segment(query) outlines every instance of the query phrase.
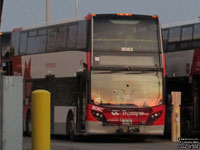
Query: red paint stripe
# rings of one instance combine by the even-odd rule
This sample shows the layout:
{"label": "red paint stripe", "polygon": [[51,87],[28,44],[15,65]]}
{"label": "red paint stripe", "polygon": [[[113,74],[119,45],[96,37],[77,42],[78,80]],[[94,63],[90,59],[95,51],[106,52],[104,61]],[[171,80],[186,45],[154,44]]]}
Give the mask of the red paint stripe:
{"label": "red paint stripe", "polygon": [[200,74],[200,48],[196,48],[198,49],[194,49],[194,52],[192,64],[191,68],[190,75],[191,76],[195,74]]}
{"label": "red paint stripe", "polygon": [[22,29],[24,28],[21,27],[13,29],[13,32],[17,32],[22,31]]}
{"label": "red paint stripe", "polygon": [[86,55],[87,55],[87,70],[89,71],[91,66],[90,59],[90,52],[88,51]]}
{"label": "red paint stripe", "polygon": [[166,75],[166,64],[165,59],[165,55],[164,52],[162,56],[163,58],[163,76],[165,79]]}
{"label": "red paint stripe", "polygon": [[12,69],[13,67],[11,74],[23,75],[22,74],[22,57],[20,56],[15,56],[17,57],[13,57],[11,58],[12,64]]}
{"label": "red paint stripe", "polygon": [[89,15],[85,16],[86,21],[87,20],[91,20],[92,19],[92,15],[91,14],[87,14]]}

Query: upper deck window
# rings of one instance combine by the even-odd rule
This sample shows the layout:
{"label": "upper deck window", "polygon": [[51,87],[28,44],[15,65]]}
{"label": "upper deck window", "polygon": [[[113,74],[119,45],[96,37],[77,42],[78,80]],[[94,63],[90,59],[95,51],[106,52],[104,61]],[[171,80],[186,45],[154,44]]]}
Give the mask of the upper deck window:
{"label": "upper deck window", "polygon": [[162,37],[164,41],[168,40],[168,29],[166,29],[162,31]]}
{"label": "upper deck window", "polygon": [[26,53],[27,45],[27,41],[28,33],[26,32],[22,32],[20,38],[20,50],[19,48],[20,54],[25,54]]}
{"label": "upper deck window", "polygon": [[168,35],[168,29],[166,29],[162,31],[163,47],[164,51],[168,50],[167,49]]}
{"label": "upper deck window", "polygon": [[33,31],[31,31],[29,32],[29,36],[37,36],[37,30]]}
{"label": "upper deck window", "polygon": [[75,25],[71,25],[69,26],[68,41],[68,45],[67,43],[68,47],[69,48],[75,48],[76,47],[77,33],[77,24],[73,24]]}
{"label": "upper deck window", "polygon": [[56,27],[52,27],[48,30],[48,34],[47,47],[47,51],[54,51],[55,50],[56,40],[57,32]]}
{"label": "upper deck window", "polygon": [[41,29],[38,31],[38,35],[46,35],[47,34],[47,30],[45,29]]}
{"label": "upper deck window", "polygon": [[136,18],[122,18],[115,18],[109,17],[101,18],[95,17],[94,20],[94,28],[93,41],[94,51],[118,51],[151,52],[157,52],[158,50],[158,26],[157,28],[158,23],[157,23],[156,19],[150,18],[144,18],[140,17]]}
{"label": "upper deck window", "polygon": [[12,42],[11,40],[13,50],[15,55],[35,54],[52,52],[61,51],[71,50],[82,51],[86,51],[87,49],[88,27],[87,20],[81,20],[79,21],[66,23],[49,26],[41,27],[37,28],[33,28],[29,30],[26,30],[12,33]]}
{"label": "upper deck window", "polygon": [[169,37],[168,42],[176,42],[180,41],[181,27],[172,27],[174,28],[170,28],[169,31]]}
{"label": "upper deck window", "polygon": [[194,27],[194,39],[200,39],[200,24],[195,24]]}
{"label": "upper deck window", "polygon": [[11,39],[11,48],[13,49],[14,53],[14,55],[18,55],[19,51],[20,37],[20,32],[12,32]]}
{"label": "upper deck window", "polygon": [[77,40],[77,44],[76,48],[79,49],[83,49],[87,47],[87,22],[85,21],[79,21],[78,24],[78,31]]}
{"label": "upper deck window", "polygon": [[192,40],[192,38],[193,26],[186,26],[188,27],[183,27],[182,30],[181,40],[183,41],[188,40]]}
{"label": "upper deck window", "polygon": [[67,30],[67,26],[60,26],[58,29],[56,41],[56,49],[58,50],[62,50],[66,48],[66,44]]}

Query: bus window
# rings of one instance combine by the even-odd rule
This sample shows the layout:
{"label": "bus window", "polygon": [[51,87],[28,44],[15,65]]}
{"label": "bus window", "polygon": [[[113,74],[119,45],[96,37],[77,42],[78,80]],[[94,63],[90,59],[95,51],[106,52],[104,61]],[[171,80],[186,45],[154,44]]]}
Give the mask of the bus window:
{"label": "bus window", "polygon": [[36,38],[38,37],[35,36],[33,37],[29,37],[28,39],[27,48],[27,52],[28,54],[37,53],[36,44]]}
{"label": "bus window", "polygon": [[19,49],[19,41],[20,37],[19,39],[20,35],[20,32],[13,32],[11,38],[11,47],[13,50],[15,55],[18,55]]}
{"label": "bus window", "polygon": [[73,24],[75,25],[70,25],[69,27],[68,42],[67,47],[70,48],[75,48],[76,46],[77,31],[77,24]]}
{"label": "bus window", "polygon": [[112,19],[96,18],[98,19],[94,19],[94,50],[97,51],[116,51],[114,52],[124,51],[124,49],[128,48],[132,51],[137,52],[154,52],[158,51],[158,36],[156,20],[150,20],[136,19],[132,20],[126,19],[121,19],[110,18]]}
{"label": "bus window", "polygon": [[200,39],[200,24],[195,24],[194,27],[194,36],[193,34],[194,39]]}
{"label": "bus window", "polygon": [[194,27],[193,40],[194,38],[193,43],[193,47],[195,48],[199,48],[200,46],[200,24],[195,24]]}
{"label": "bus window", "polygon": [[37,53],[37,46],[36,45],[37,41],[36,43],[37,35],[37,31],[36,30],[34,31],[30,31],[29,33],[27,45],[27,54]]}
{"label": "bus window", "polygon": [[26,52],[27,41],[27,37],[28,33],[27,32],[23,32],[21,33],[20,42],[20,49],[19,50],[20,54],[25,54]]}
{"label": "bus window", "polygon": [[167,51],[167,47],[168,37],[168,29],[166,29],[162,31],[163,45],[164,52],[165,51]]}
{"label": "bus window", "polygon": [[33,36],[37,36],[37,30],[33,31],[30,31],[29,33],[29,37]]}
{"label": "bus window", "polygon": [[193,26],[186,26],[188,27],[183,27],[182,29],[181,40],[183,41],[187,40],[191,40],[192,38],[192,36]]}
{"label": "bus window", "polygon": [[47,52],[52,51],[56,50],[55,49],[56,40],[57,36],[57,32],[56,27],[52,27],[48,30],[48,34],[47,47]]}
{"label": "bus window", "polygon": [[87,22],[85,21],[79,21],[78,24],[78,33],[77,40],[77,44],[76,48],[79,49],[86,49],[87,43]]}
{"label": "bus window", "polygon": [[184,26],[186,27],[182,27],[182,31],[181,38],[180,48],[183,50],[190,49],[192,48],[192,40],[193,26]]}
{"label": "bus window", "polygon": [[47,35],[47,30],[46,29],[42,29],[38,31],[38,35]]}
{"label": "bus window", "polygon": [[56,43],[56,48],[59,50],[64,50],[62,49],[66,48],[66,42],[67,30],[67,26],[60,26],[58,29]]}
{"label": "bus window", "polygon": [[27,46],[27,52],[28,54],[41,53],[45,51],[46,45],[46,39],[47,39],[46,35],[37,36],[37,31],[33,31],[29,32],[29,34]]}
{"label": "bus window", "polygon": [[38,36],[37,39],[37,49],[38,53],[40,53],[45,52],[47,40],[47,35],[41,35],[43,36]]}
{"label": "bus window", "polygon": [[180,39],[181,27],[172,27],[174,28],[170,28],[169,31],[169,37],[168,41],[171,42],[176,42],[180,41]]}

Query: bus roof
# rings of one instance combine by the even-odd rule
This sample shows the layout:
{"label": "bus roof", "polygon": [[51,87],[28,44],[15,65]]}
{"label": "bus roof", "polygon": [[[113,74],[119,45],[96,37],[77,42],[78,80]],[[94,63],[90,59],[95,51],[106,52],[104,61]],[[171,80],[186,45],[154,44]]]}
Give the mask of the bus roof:
{"label": "bus roof", "polygon": [[[56,25],[68,23],[78,21],[85,20],[86,18],[86,16],[80,16],[82,17],[78,17],[70,19],[65,19],[60,21],[52,22],[51,22],[47,24],[44,23],[39,25],[34,25],[23,27],[14,28],[13,31],[16,32],[14,31],[25,30],[29,30],[37,28],[47,27]],[[121,16],[123,16],[123,13],[120,13],[121,14],[117,13],[119,14],[95,14],[96,17],[96,15],[100,16],[113,15],[117,15]],[[158,17],[155,15],[147,15],[137,14],[133,14],[132,15],[137,16],[152,17],[150,16],[154,17]],[[129,16],[130,15],[124,14],[124,16]],[[92,14],[87,14],[90,15],[94,15]]]}
{"label": "bus roof", "polygon": [[200,18],[196,18],[198,19],[188,20],[177,22],[166,24],[162,26],[163,29],[166,28],[174,27],[179,26],[183,26],[193,24],[200,23]]}
{"label": "bus roof", "polygon": [[[23,27],[20,29],[24,30],[28,30],[32,29],[45,27],[57,25],[71,22],[80,21],[85,19],[85,17],[78,17],[70,19],[66,19],[59,21],[51,22],[47,24],[43,23],[45,24],[35,25]],[[12,30],[18,29],[20,28],[15,28]]]}

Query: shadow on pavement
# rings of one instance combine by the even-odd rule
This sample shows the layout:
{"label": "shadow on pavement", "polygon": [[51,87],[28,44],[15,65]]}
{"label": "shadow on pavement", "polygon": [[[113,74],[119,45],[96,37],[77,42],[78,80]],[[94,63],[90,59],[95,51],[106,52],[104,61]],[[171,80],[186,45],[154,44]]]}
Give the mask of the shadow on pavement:
{"label": "shadow on pavement", "polygon": [[[133,135],[126,136],[124,135],[95,135],[91,136],[81,136],[77,138],[74,142],[91,143],[157,143],[159,141],[170,141],[170,139],[163,136],[149,136]],[[71,141],[66,136],[58,135],[52,135],[51,138],[55,140],[66,141]]]}

